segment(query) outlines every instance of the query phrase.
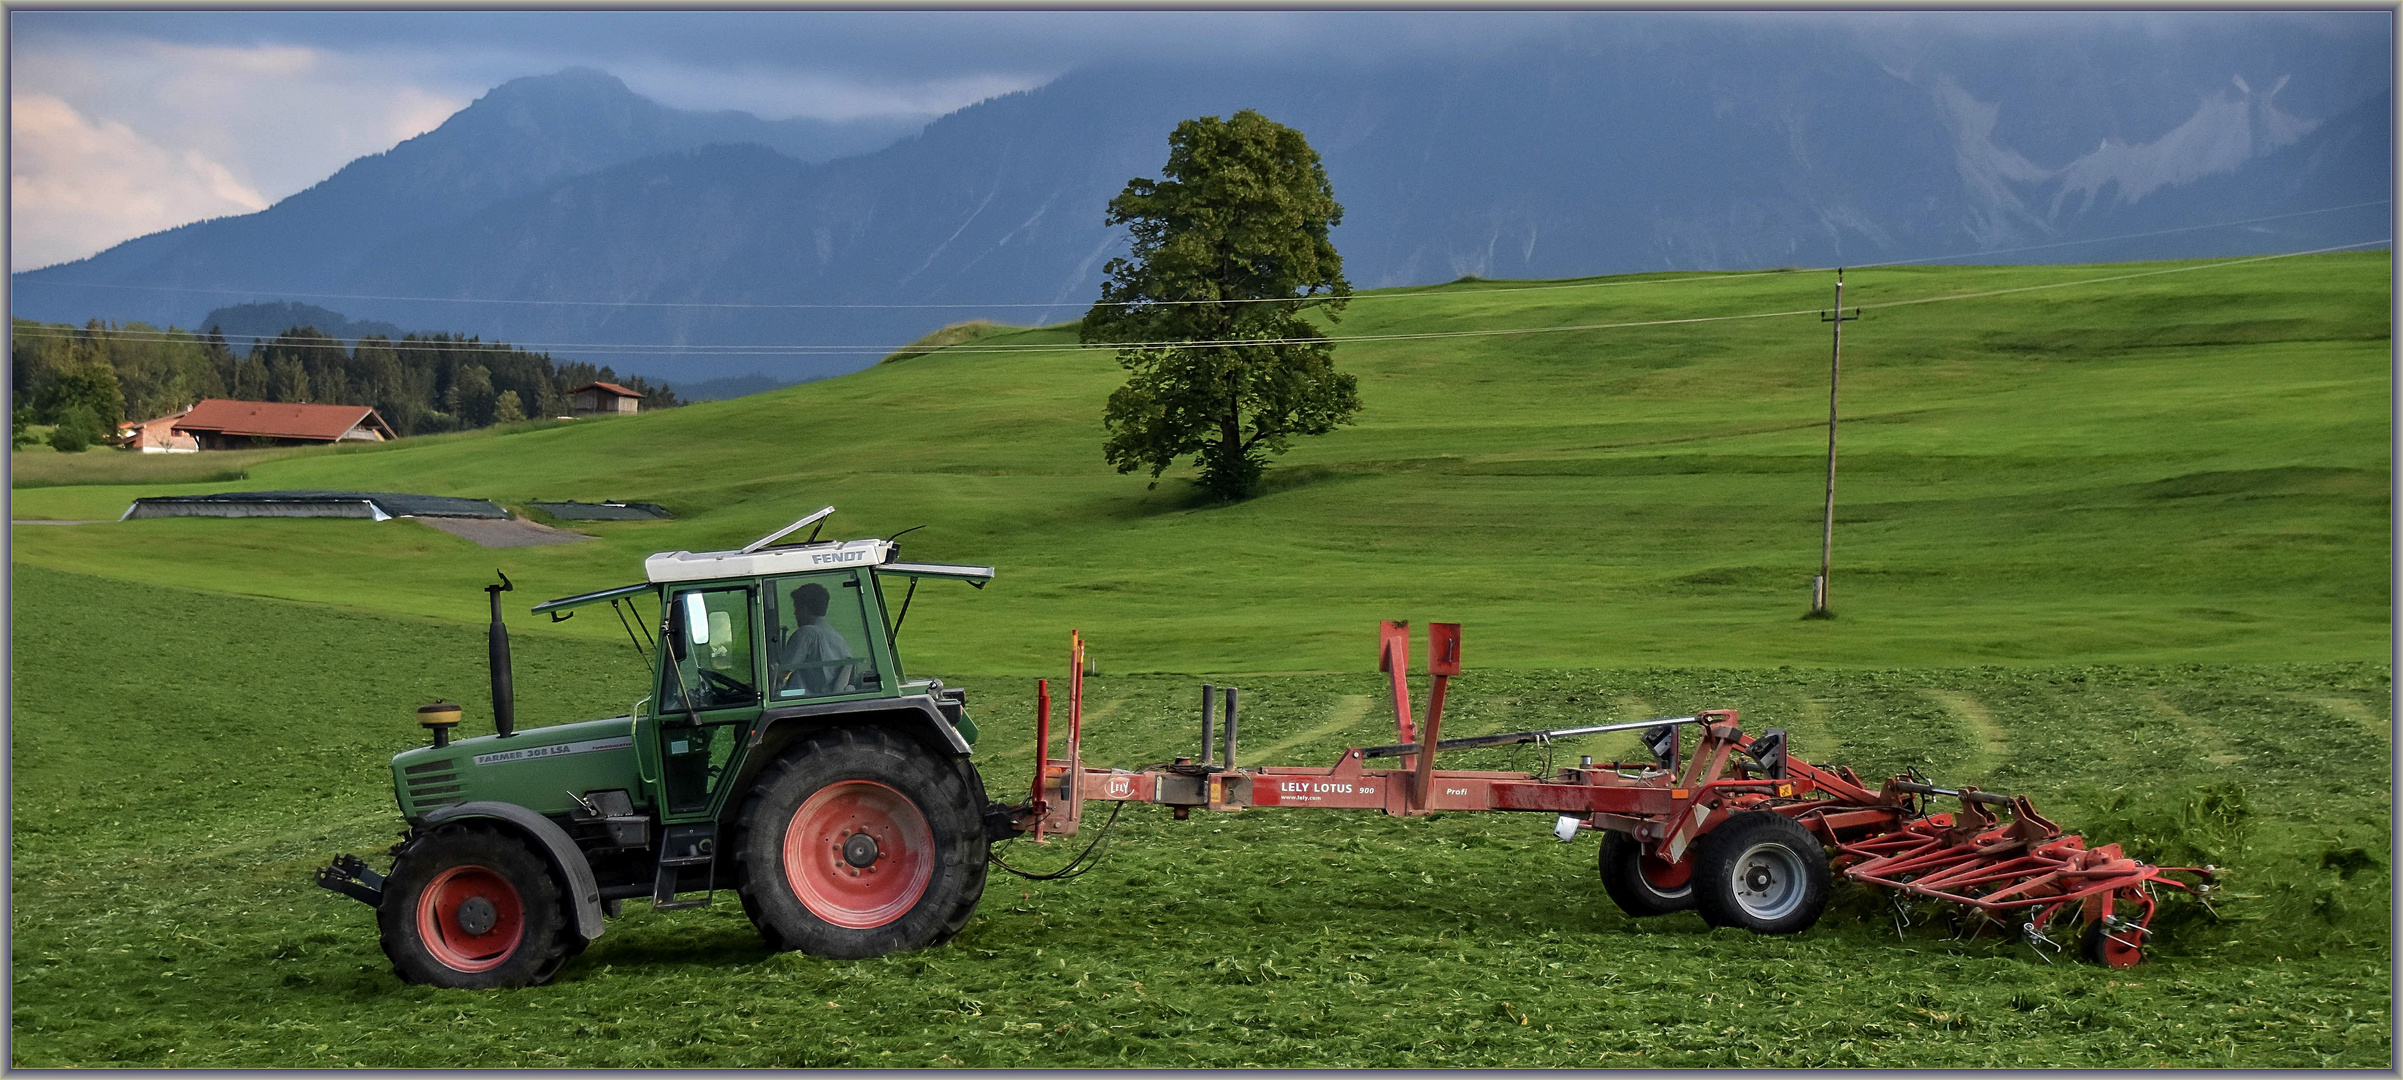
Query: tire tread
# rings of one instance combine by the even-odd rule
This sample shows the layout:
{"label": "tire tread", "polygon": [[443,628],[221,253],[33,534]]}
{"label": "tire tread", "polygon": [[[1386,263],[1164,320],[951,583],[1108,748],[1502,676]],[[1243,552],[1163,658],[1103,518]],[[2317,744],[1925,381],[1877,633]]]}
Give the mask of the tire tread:
{"label": "tire tread", "polygon": [[[965,927],[980,901],[988,872],[982,826],[982,786],[972,764],[955,757],[956,767],[895,732],[880,728],[838,727],[810,734],[762,769],[753,784],[733,837],[741,904],[771,950],[807,952],[841,959],[859,959],[943,944]],[[813,784],[811,773],[855,771],[879,764],[888,775],[910,775],[913,801],[919,801],[938,842],[936,875],[919,907],[886,926],[860,930],[837,928],[809,916],[783,880],[780,837],[793,807],[808,793],[794,790],[799,784],[814,788],[839,777],[823,776]]]}
{"label": "tire tread", "polygon": [[[1696,911],[1713,927],[1737,927],[1759,934],[1788,934],[1801,932],[1816,923],[1824,911],[1830,890],[1830,872],[1826,851],[1817,838],[1795,820],[1768,810],[1735,814],[1704,835],[1695,845],[1693,887]],[[1801,855],[1805,871],[1805,895],[1797,909],[1775,920],[1763,921],[1746,912],[1735,900],[1731,886],[1736,859],[1763,839],[1775,839]]]}

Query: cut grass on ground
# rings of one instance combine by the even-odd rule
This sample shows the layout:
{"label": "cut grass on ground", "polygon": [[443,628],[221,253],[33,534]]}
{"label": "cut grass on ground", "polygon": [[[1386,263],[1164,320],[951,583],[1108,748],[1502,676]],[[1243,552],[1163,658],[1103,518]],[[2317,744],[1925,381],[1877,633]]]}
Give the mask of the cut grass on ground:
{"label": "cut grass on ground", "polygon": [[[2231,869],[2217,921],[2188,905],[2164,915],[2161,956],[2130,972],[2041,959],[2005,939],[1952,939],[1942,918],[1897,934],[1890,913],[1847,889],[1817,929],[1786,939],[1707,930],[1691,915],[1632,921],[1608,904],[1593,873],[1593,840],[1555,844],[1542,815],[1450,814],[1427,820],[1276,810],[1175,820],[1155,807],[1128,812],[1099,870],[1067,883],[995,878],[970,926],[946,948],[855,963],[767,953],[730,898],[702,911],[653,912],[637,901],[552,986],[516,992],[450,992],[400,984],[379,952],[369,909],[308,884],[309,871],[339,851],[381,859],[395,827],[385,759],[417,738],[409,709],[427,699],[480,700],[482,636],[474,627],[18,569],[12,745],[12,1066],[259,1067],[739,1066],[1916,1067],[2390,1067],[2386,736],[2387,674],[2366,664],[1979,669],[1471,671],[1456,681],[1449,730],[1476,731],[1712,705],[1743,708],[1748,724],[1793,726],[1798,754],[1873,771],[1917,764],[1937,775],[2030,792],[2054,816],[2155,858],[2210,859]],[[1293,763],[1331,762],[1342,747],[1387,734],[1365,645],[1354,674],[1244,677],[1246,739]],[[641,687],[626,646],[548,638],[521,643],[517,668],[524,723],[617,712]],[[1133,764],[1185,750],[1193,678],[1103,676],[1092,679],[1091,761]],[[1032,750],[1026,681],[953,676],[973,694],[993,790],[1022,788]],[[1071,850],[1008,845],[1018,862],[1049,868]],[[144,613],[143,648],[124,648],[125,611]],[[1512,755],[1489,750],[1460,764],[1501,768]]]}

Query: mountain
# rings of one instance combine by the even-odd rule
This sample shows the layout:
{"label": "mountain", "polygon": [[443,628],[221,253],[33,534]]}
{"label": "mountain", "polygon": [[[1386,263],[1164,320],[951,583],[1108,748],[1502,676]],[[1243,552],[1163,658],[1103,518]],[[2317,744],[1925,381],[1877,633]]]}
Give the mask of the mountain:
{"label": "mountain", "polygon": [[[718,143],[767,145],[792,160],[811,162],[873,150],[907,133],[883,121],[838,124],[809,119],[770,122],[736,111],[696,112],[667,108],[634,93],[613,75],[582,67],[551,75],[517,79],[497,87],[432,131],[405,141],[386,152],[357,159],[326,179],[258,213],[203,221],[126,242],[90,258],[14,276],[41,294],[17,298],[19,316],[89,310],[119,318],[187,324],[231,293],[305,296],[370,271],[375,251],[403,236],[445,229],[497,203],[628,161]],[[38,288],[51,280],[106,285],[109,289]],[[128,286],[165,291],[139,296],[94,296]],[[429,325],[466,325],[454,318]]]}
{"label": "mountain", "polygon": [[324,334],[351,343],[375,335],[398,341],[405,332],[391,323],[372,321],[353,321],[338,312],[318,306],[291,302],[234,305],[211,311],[196,324],[198,329],[216,329],[235,349],[245,349],[257,341],[271,339],[286,330],[301,327],[312,327]]}
{"label": "mountain", "polygon": [[[1178,120],[1254,107],[1305,132],[1322,155],[1346,217],[1334,235],[1354,284],[1367,287],[1486,277],[1559,277],[1642,270],[1835,265],[1971,255],[1983,261],[2091,261],[2303,249],[2385,237],[2390,182],[2385,43],[2258,33],[2158,46],[2140,34],[1912,50],[1822,25],[1627,15],[1549,40],[1479,53],[1355,62],[1096,66],[959,111],[872,153],[814,162],[728,113],[707,124],[639,103],[608,77],[585,71],[508,84],[434,131],[261,213],[138,240],[76,264],[16,275],[18,303],[44,317],[182,319],[207,304],[177,293],[69,288],[67,282],[255,288],[260,295],[346,294],[345,307],[406,326],[451,327],[682,380],[760,373],[785,381],[856,369],[936,326],[977,317],[1026,326],[1079,316],[1124,235],[1103,225],[1103,206],[1131,177],[1156,175]],[[481,145],[499,131],[525,132],[530,147],[488,164],[414,144]],[[2189,227],[2266,218],[2242,229]]]}

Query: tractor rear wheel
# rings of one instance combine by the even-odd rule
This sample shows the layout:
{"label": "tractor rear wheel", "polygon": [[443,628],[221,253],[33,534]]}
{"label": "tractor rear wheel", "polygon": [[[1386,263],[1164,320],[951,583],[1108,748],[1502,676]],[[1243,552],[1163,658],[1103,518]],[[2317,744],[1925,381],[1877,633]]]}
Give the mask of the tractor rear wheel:
{"label": "tractor rear wheel", "polygon": [[1795,934],[1814,925],[1824,911],[1829,891],[1829,863],[1824,847],[1806,828],[1787,817],[1767,810],[1734,814],[1695,843],[1693,881],[1696,909],[1712,927],[1738,927],[1760,934]]}
{"label": "tractor rear wheel", "polygon": [[1695,905],[1692,877],[1693,863],[1691,859],[1673,862],[1649,853],[1642,842],[1629,835],[1609,829],[1603,833],[1599,857],[1599,871],[1606,893],[1626,914],[1640,918],[1691,910]]}
{"label": "tractor rear wheel", "polygon": [[516,836],[488,825],[445,825],[417,835],[400,851],[383,891],[378,918],[382,946],[403,981],[449,988],[476,989],[531,986],[547,982],[583,942],[573,931],[560,888],[549,865]]}
{"label": "tractor rear wheel", "polygon": [[761,772],[735,838],[743,905],[769,947],[840,959],[865,958],[937,945],[960,931],[984,891],[988,850],[979,803],[963,769],[896,733],[874,728],[841,728],[811,735]]}

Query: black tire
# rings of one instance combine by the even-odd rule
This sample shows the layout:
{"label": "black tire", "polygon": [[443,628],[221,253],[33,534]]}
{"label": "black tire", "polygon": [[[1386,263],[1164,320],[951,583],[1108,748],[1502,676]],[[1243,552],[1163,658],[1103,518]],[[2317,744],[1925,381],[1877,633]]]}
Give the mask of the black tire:
{"label": "black tire", "polygon": [[437,827],[414,836],[398,855],[377,912],[381,943],[398,976],[406,982],[450,988],[479,989],[533,986],[547,982],[584,943],[575,932],[553,869],[518,837],[496,826],[464,823]]}
{"label": "black tire", "polygon": [[1695,845],[1693,883],[1696,910],[1713,927],[1739,927],[1758,934],[1792,934],[1816,924],[1828,900],[1830,872],[1826,852],[1815,836],[1792,819],[1766,810],[1735,814],[1702,837]]}
{"label": "black tire", "polygon": [[2098,921],[2087,926],[2083,933],[2081,945],[2082,956],[2087,962],[2106,967],[2124,969],[2142,962],[2144,955],[2142,934],[2134,928],[2124,929],[2115,934],[2106,931],[2102,923]]}
{"label": "black tire", "polygon": [[[741,902],[769,947],[838,959],[859,959],[939,945],[964,927],[984,892],[988,850],[973,767],[933,753],[908,738],[882,729],[841,728],[810,735],[760,772],[740,821],[735,843]],[[789,834],[797,827],[823,835]],[[923,888],[908,887],[922,872]]]}
{"label": "black tire", "polygon": [[1622,911],[1633,917],[1657,916],[1692,910],[1695,906],[1690,859],[1683,865],[1687,872],[1686,879],[1672,887],[1664,887],[1657,879],[1667,873],[1673,876],[1672,865],[1657,859],[1646,860],[1645,844],[1616,830],[1605,830],[1602,838],[1599,857],[1599,873],[1606,892]]}

